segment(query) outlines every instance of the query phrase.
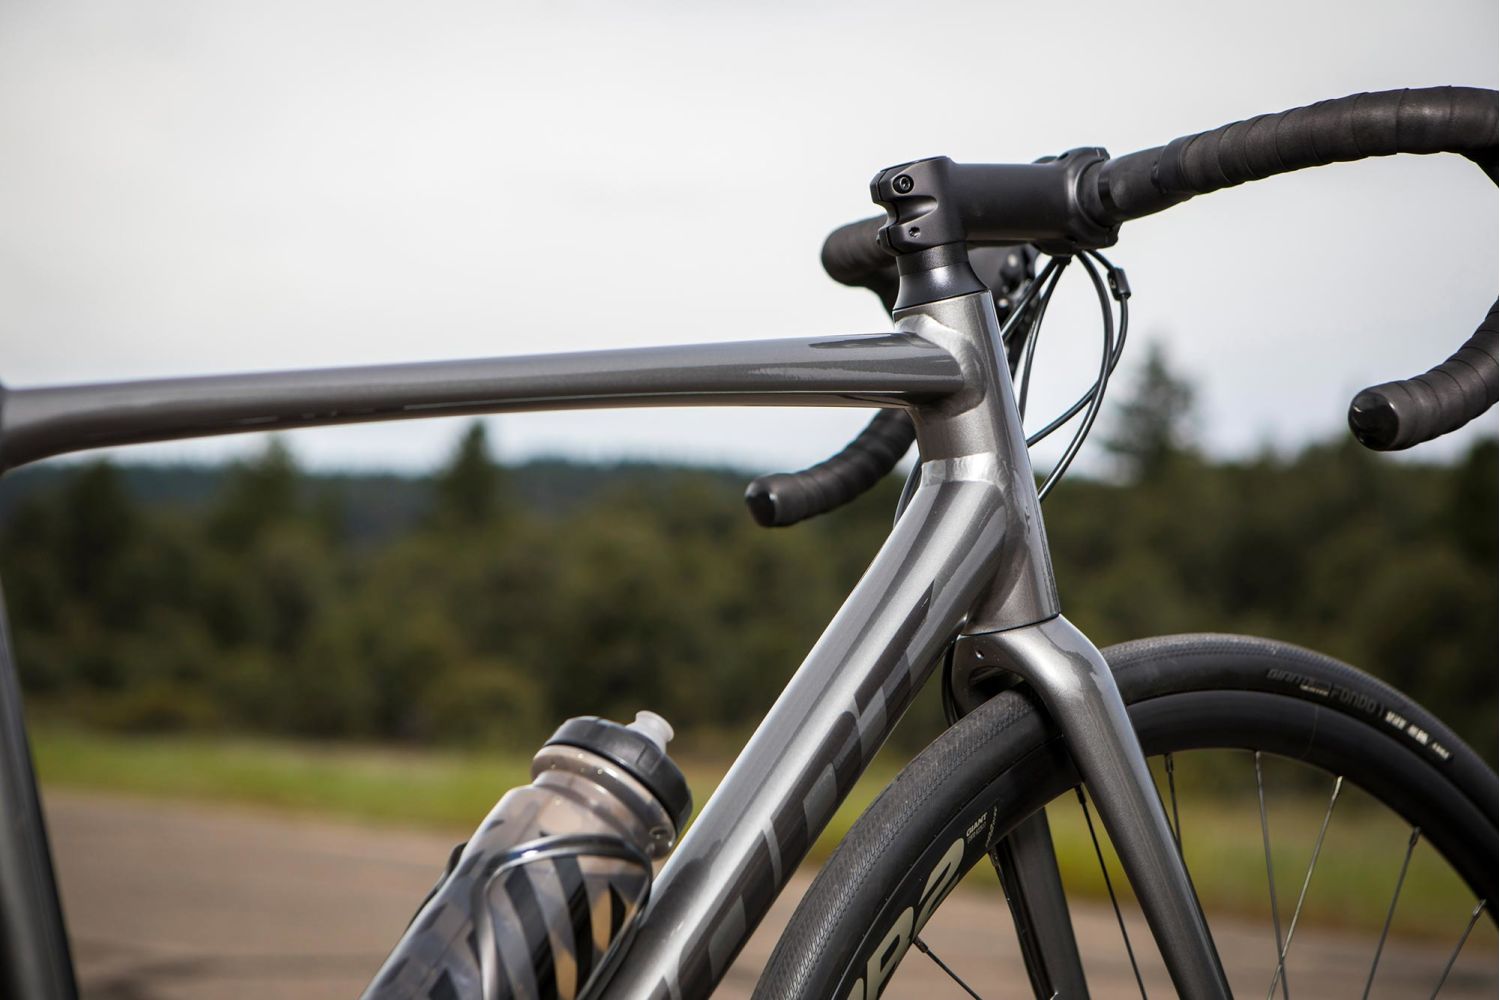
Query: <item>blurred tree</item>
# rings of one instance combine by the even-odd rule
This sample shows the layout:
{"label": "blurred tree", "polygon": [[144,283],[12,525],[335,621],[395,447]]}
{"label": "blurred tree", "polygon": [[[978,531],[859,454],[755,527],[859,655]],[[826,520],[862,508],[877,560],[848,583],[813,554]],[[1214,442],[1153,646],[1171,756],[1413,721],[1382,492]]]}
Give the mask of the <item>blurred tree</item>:
{"label": "blurred tree", "polygon": [[55,528],[58,533],[59,554],[70,585],[80,594],[94,594],[107,585],[112,571],[127,548],[135,541],[140,521],[134,504],[125,489],[117,469],[106,460],[87,464],[73,476],[63,490]]}
{"label": "blurred tree", "polygon": [[[761,531],[743,514],[740,477],[703,469],[542,465],[500,474],[480,425],[470,426],[445,469],[426,481],[400,481],[408,513],[374,533],[329,531],[329,522],[364,523],[394,493],[392,477],[304,476],[280,444],[223,472],[219,492],[195,506],[140,507],[130,489],[135,470],[66,465],[45,488],[7,500],[0,550],[20,667],[32,708],[121,729],[242,729],[328,738],[488,742],[528,749],[571,713],[627,717],[642,706],[665,712],[691,746],[730,750],[748,733],[801,662],[889,530],[900,477],[892,476],[847,509],[787,531]],[[1340,439],[1286,458],[1269,452],[1241,462],[1211,462],[1195,454],[1184,431],[1187,393],[1158,356],[1128,414],[1130,481],[1068,480],[1046,505],[1049,539],[1066,612],[1100,644],[1171,631],[1219,630],[1265,635],[1319,648],[1395,683],[1448,720],[1490,760],[1495,751],[1496,445],[1483,441],[1455,466],[1390,461]],[[896,732],[897,751],[917,750],[943,723],[928,691]]]}
{"label": "blurred tree", "polygon": [[1455,469],[1451,490],[1443,517],[1452,536],[1463,554],[1478,565],[1494,567],[1497,556],[1497,526],[1495,507],[1496,482],[1500,472],[1497,462],[1500,457],[1500,447],[1493,438],[1476,443]]}
{"label": "blurred tree", "polygon": [[272,436],[261,453],[251,460],[231,465],[210,518],[209,530],[214,541],[232,550],[243,550],[253,545],[268,526],[297,518],[300,514],[300,473],[291,452],[279,436]]}
{"label": "blurred tree", "polygon": [[1129,482],[1141,483],[1166,472],[1179,456],[1192,450],[1190,423],[1194,397],[1192,386],[1171,370],[1164,350],[1157,341],[1148,345],[1143,367],[1137,375],[1128,397],[1118,404],[1110,433],[1102,437],[1105,448],[1116,457]]}
{"label": "blurred tree", "polygon": [[447,466],[440,470],[434,481],[435,507],[434,515],[437,526],[470,529],[494,522],[502,512],[502,472],[492,458],[485,423],[478,420],[471,423],[461,438]]}

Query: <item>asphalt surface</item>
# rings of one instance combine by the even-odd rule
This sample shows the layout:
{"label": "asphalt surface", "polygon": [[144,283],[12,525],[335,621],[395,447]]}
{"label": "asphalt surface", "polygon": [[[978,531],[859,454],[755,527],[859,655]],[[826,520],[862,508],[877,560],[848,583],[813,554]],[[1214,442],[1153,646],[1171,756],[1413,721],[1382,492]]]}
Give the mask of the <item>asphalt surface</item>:
{"label": "asphalt surface", "polygon": [[[233,809],[51,791],[46,804],[66,912],[84,996],[90,1000],[140,1000],[357,997],[441,869],[455,838]],[[1002,899],[961,889],[935,915],[921,937],[984,998],[1030,996]],[[1370,938],[1301,926],[1287,960],[1292,997],[1359,997],[1371,961]],[[1073,914],[1095,998],[1140,996],[1110,907],[1077,905]],[[1372,997],[1429,997],[1462,926],[1461,917],[1449,942],[1388,941]],[[1215,934],[1236,994],[1245,997],[1265,997],[1276,958],[1269,928],[1241,921],[1214,920]],[[810,876],[799,874],[743,953],[715,997],[746,998]],[[1482,917],[1441,995],[1447,997],[1496,997],[1496,931]],[[968,995],[931,961],[913,951],[897,972],[885,996],[962,1000]],[[1171,996],[1165,975],[1148,961],[1144,972],[1149,996]],[[1138,919],[1129,926],[1137,952],[1152,948]]]}

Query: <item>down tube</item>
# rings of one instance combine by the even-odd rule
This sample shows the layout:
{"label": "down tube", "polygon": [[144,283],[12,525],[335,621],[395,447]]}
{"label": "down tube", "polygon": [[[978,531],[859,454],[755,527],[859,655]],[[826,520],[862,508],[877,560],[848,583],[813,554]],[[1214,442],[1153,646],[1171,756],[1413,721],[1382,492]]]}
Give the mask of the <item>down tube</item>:
{"label": "down tube", "polygon": [[770,905],[901,716],[996,567],[1004,535],[1001,491],[990,481],[954,479],[938,482],[935,476],[922,486],[866,573],[788,685],[662,871],[632,947],[602,995],[611,998],[667,998],[697,1000],[708,997]]}

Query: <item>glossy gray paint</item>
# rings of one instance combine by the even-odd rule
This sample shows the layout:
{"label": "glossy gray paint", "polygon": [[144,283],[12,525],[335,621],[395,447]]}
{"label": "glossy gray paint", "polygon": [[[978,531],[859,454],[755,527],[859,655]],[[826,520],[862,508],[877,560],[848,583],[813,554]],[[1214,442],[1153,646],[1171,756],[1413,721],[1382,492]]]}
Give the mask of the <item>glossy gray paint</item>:
{"label": "glossy gray paint", "polygon": [[979,293],[916,308],[897,315],[898,329],[944,349],[964,374],[962,390],[913,408],[922,460],[915,489],[891,536],[664,868],[633,947],[605,992],[605,996],[706,998],[781,888],[929,674],[939,653],[979,608],[986,624],[1025,625],[1058,615],[1059,608],[1031,469],[989,294]]}
{"label": "glossy gray paint", "polygon": [[1066,619],[1059,615],[1044,622],[1005,631],[963,635],[955,645],[953,678],[957,687],[977,671],[997,669],[1018,676],[1034,690],[1061,731],[1135,892],[1180,997],[1229,999],[1228,984],[1151,775],[1109,667],[1098,649]]}
{"label": "glossy gray paint", "polygon": [[[1108,673],[1080,635],[1070,646],[1063,628],[1033,479],[989,295],[978,293],[901,312],[897,332],[887,334],[9,390],[0,399],[0,469],[85,448],[224,433],[455,414],[636,405],[837,405],[906,407],[913,413],[923,458],[915,491],[886,543],[661,873],[634,943],[604,996],[706,998],[960,629],[994,637],[1045,695],[1064,728],[1167,956],[1188,969],[1186,982],[1209,982],[1218,964],[1205,930],[1195,939],[1171,911],[1197,911],[1155,796],[1143,800],[1143,763]],[[49,876],[28,899],[7,899],[6,919],[42,927],[57,905]],[[3,722],[7,768],[29,770],[17,702]],[[65,966],[65,944],[35,943],[11,924],[4,935],[9,959],[27,942],[46,948]],[[0,831],[0,857],[46,846],[9,827]],[[28,994],[71,997],[71,979]],[[1099,692],[1094,700],[1077,696],[1078,678],[1088,676]]]}
{"label": "glossy gray paint", "polygon": [[963,386],[961,370],[942,348],[901,332],[483,359],[182,378],[0,390],[0,471],[56,454],[92,448],[221,434],[424,417],[593,407],[699,405],[909,406],[959,391]]}
{"label": "glossy gray paint", "polygon": [[917,692],[998,564],[1005,535],[999,492],[990,479],[946,462],[924,463],[924,481],[873,563],[757,730],[659,876],[637,938],[605,996],[706,998]]}
{"label": "glossy gray paint", "polygon": [[913,410],[922,461],[948,459],[974,469],[982,466],[995,487],[1009,535],[1003,563],[970,616],[970,631],[1006,628],[1035,622],[1059,614],[1060,608],[1033,473],[990,294],[978,293],[932,303],[896,314],[897,328],[944,347],[955,358],[964,375],[964,390]]}

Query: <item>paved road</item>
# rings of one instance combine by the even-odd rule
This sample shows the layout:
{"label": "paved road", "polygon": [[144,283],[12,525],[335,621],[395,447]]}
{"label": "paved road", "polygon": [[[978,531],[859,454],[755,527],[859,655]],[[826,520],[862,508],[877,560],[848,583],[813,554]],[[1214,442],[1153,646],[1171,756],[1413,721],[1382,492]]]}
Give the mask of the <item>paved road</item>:
{"label": "paved road", "polygon": [[[144,1000],[355,997],[381,961],[445,860],[454,838],[291,818],[248,811],[51,791],[46,806],[84,994],[88,1000]],[[934,917],[923,937],[985,997],[1026,997],[1024,974],[1008,931],[995,932],[1004,907],[981,893],[959,891]],[[1288,969],[1294,997],[1358,996],[1369,964],[1369,940],[1300,927]],[[1139,996],[1109,907],[1087,906],[1074,911],[1096,998]],[[1270,930],[1246,923],[1214,922],[1230,976],[1242,997],[1263,997],[1272,964]],[[1375,996],[1428,996],[1446,956],[1445,947],[1391,941],[1387,947]],[[756,935],[715,997],[746,998],[807,878],[799,877]],[[1495,933],[1485,919],[1455,970],[1442,996],[1495,998]],[[913,954],[898,972],[886,996],[965,1000],[962,991],[927,959]],[[1170,996],[1164,976],[1146,971],[1151,996]],[[1150,946],[1143,926],[1131,934],[1138,949]]]}

